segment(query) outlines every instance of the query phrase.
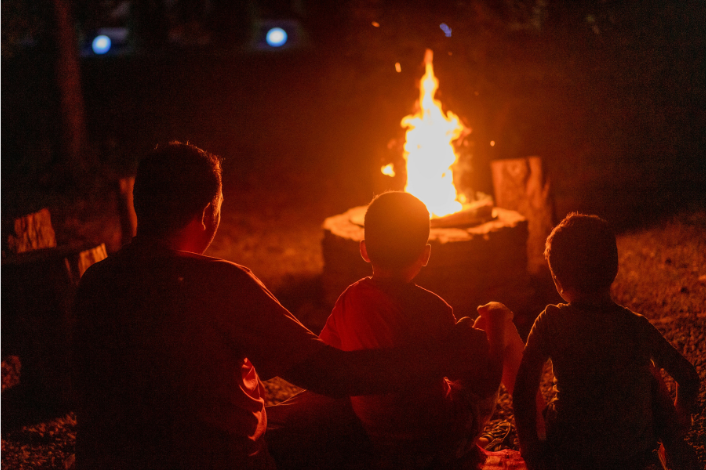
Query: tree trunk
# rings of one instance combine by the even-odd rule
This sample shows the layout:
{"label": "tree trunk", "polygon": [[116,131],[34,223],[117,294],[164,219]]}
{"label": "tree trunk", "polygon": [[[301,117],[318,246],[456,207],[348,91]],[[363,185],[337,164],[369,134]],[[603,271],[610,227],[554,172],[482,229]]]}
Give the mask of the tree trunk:
{"label": "tree trunk", "polygon": [[60,95],[62,128],[61,137],[61,156],[67,172],[76,181],[80,181],[80,176],[86,173],[94,162],[88,151],[87,135],[85,119],[84,103],[81,85],[80,68],[77,51],[77,43],[69,0],[53,0],[55,13],[57,50],[58,54],[56,66],[57,83]]}
{"label": "tree trunk", "polygon": [[507,209],[515,210],[527,218],[529,235],[527,243],[528,269],[533,276],[547,275],[547,266],[544,257],[544,250],[545,240],[553,228],[554,214],[553,200],[550,193],[550,183],[543,170],[541,157],[535,156],[530,157],[491,161],[496,206]]}

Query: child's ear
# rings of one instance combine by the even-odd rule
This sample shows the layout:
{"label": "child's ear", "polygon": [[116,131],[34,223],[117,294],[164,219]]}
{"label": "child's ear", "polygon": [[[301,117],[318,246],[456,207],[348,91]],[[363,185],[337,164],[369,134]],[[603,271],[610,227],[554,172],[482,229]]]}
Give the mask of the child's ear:
{"label": "child's ear", "polygon": [[431,246],[430,244],[426,244],[425,248],[420,256],[420,261],[422,262],[421,266],[427,266],[428,262],[430,258]]}
{"label": "child's ear", "polygon": [[371,263],[369,256],[368,255],[365,240],[360,241],[360,252],[361,256],[367,263]]}

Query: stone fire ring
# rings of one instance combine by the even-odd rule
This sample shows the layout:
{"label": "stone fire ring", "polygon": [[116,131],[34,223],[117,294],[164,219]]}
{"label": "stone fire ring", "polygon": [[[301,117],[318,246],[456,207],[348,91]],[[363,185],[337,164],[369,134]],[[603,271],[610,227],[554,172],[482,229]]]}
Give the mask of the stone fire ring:
{"label": "stone fire ring", "polygon": [[[493,211],[493,219],[480,225],[464,228],[432,228],[430,236],[431,258],[428,264],[415,279],[415,283],[438,294],[453,306],[457,318],[464,316],[476,317],[476,307],[491,301],[502,301],[516,313],[523,310],[532,294],[527,269],[527,249],[528,227],[527,220],[517,212],[495,207]],[[354,221],[359,221],[366,208],[362,206],[353,208],[342,214],[327,218],[323,225],[324,235],[322,247],[324,261],[323,286],[326,303],[331,307],[348,285],[372,273],[370,266],[360,257],[359,244],[364,237],[364,228]]]}

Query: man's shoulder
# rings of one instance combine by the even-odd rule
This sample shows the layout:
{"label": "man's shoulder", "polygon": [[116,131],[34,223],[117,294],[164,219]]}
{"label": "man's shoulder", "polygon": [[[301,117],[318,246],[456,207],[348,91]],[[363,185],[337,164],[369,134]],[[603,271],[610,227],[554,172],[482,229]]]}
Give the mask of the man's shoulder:
{"label": "man's shoulder", "polygon": [[177,252],[178,256],[186,263],[190,263],[196,266],[202,267],[216,271],[226,273],[231,273],[234,275],[241,275],[251,277],[255,276],[249,268],[229,260],[210,256],[187,252]]}
{"label": "man's shoulder", "polygon": [[164,250],[152,253],[139,252],[128,246],[109,256],[105,259],[91,266],[84,274],[81,280],[82,285],[105,282],[113,278],[118,279],[124,277],[139,277],[141,273],[146,273],[152,271],[166,271],[173,270],[181,275],[185,274],[194,279],[199,279],[204,282],[221,283],[245,282],[262,285],[249,268],[228,260],[184,251]]}

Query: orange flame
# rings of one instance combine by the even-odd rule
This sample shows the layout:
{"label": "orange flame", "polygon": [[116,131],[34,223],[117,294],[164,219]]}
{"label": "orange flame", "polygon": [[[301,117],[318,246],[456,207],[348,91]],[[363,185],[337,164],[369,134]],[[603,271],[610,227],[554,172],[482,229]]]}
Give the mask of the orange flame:
{"label": "orange flame", "polygon": [[469,133],[470,129],[466,128],[455,114],[448,110],[446,114],[442,111],[440,102],[434,98],[439,83],[433,72],[433,52],[427,48],[425,56],[425,73],[420,82],[420,97],[417,103],[417,112],[402,119],[401,126],[407,129],[404,149],[407,171],[406,191],[416,196],[426,204],[432,216],[439,217],[453,213],[463,209],[453,182],[453,166],[458,160],[452,142]]}

